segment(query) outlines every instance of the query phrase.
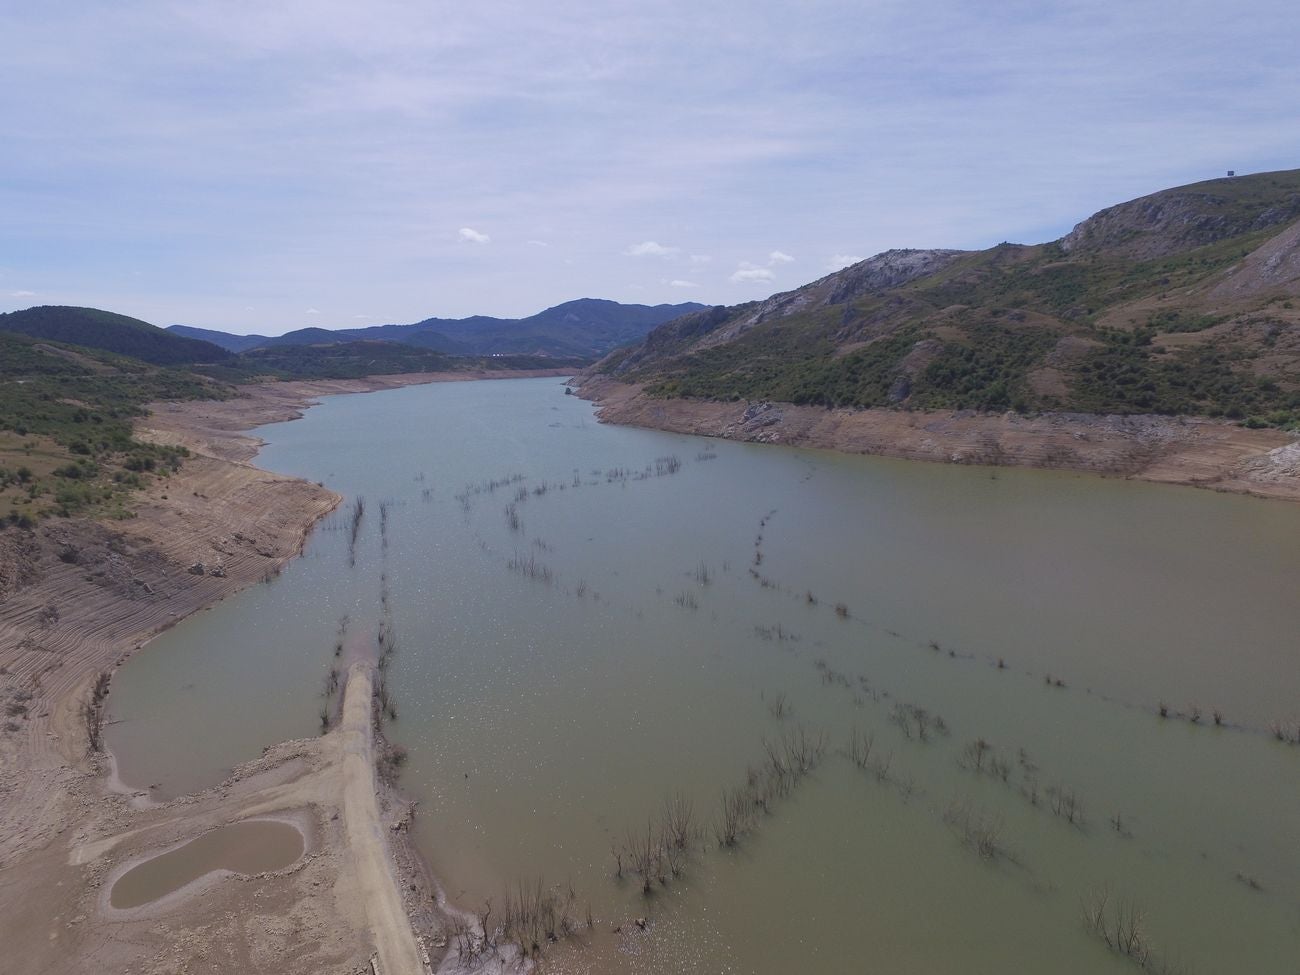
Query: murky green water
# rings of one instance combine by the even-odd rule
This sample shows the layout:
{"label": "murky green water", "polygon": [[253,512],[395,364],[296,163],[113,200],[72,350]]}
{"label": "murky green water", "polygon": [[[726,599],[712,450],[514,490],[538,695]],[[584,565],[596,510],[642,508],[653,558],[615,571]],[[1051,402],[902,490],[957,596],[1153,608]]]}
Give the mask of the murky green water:
{"label": "murky green water", "polygon": [[[205,786],[273,740],[314,732],[340,620],[372,629],[387,609],[401,645],[390,672],[399,717],[390,732],[411,750],[402,783],[421,800],[417,837],[455,900],[471,908],[521,877],[574,886],[579,917],[590,903],[597,935],[548,955],[553,971],[710,972],[734,971],[1121,972],[1130,967],[1084,928],[1081,909],[1099,890],[1139,907],[1158,960],[1192,970],[1294,973],[1300,945],[1300,749],[1270,739],[1270,722],[1300,720],[1300,510],[1284,504],[1063,474],[936,466],[722,442],[601,425],[553,380],[435,385],[328,400],[297,422],[265,428],[261,466],[322,481],[367,504],[352,558],[346,506],[314,535],[305,557],[280,577],[175,628],[126,666],[113,685],[111,741],[127,781],[172,793]],[[712,822],[722,788],[742,786],[769,742],[798,727],[828,736],[825,758],[727,850],[708,834],[693,844],[680,875],[644,898],[635,880],[615,878],[612,853],[675,793],[692,801],[698,824]],[[873,737],[872,772],[839,755],[855,729]],[[610,927],[646,916],[648,931],[613,937]],[[991,745],[975,770],[967,751],[978,738]],[[971,844],[982,834],[994,850],[984,859]],[[907,735],[893,714],[912,713]]]}

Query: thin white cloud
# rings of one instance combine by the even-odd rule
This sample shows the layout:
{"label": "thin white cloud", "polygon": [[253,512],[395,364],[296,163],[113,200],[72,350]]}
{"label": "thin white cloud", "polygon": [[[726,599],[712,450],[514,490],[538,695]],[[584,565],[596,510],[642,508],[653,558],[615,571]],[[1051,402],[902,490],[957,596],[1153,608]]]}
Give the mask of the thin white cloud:
{"label": "thin white cloud", "polygon": [[772,269],[777,266],[792,263],[796,260],[791,254],[778,250],[774,250],[769,253],[765,264],[761,265],[746,261],[742,261],[728,279],[733,283],[765,283],[774,281],[776,275]]}
{"label": "thin white cloud", "polygon": [[835,254],[828,259],[826,266],[828,271],[836,271],[860,262],[866,258],[860,256],[840,254]]}
{"label": "thin white cloud", "polygon": [[674,279],[669,282],[670,287],[685,289],[696,289],[700,286],[697,283],[682,279]]}
{"label": "thin white cloud", "polygon": [[37,295],[36,292],[28,290],[17,290],[9,293],[10,297],[21,298],[33,297]]}
{"label": "thin white cloud", "polygon": [[769,282],[773,281],[775,276],[771,270],[767,268],[743,264],[730,276],[729,280],[734,283],[744,283]]}
{"label": "thin white cloud", "polygon": [[680,253],[680,247],[662,245],[655,241],[648,240],[637,244],[629,246],[623,253],[628,256],[639,257],[649,256],[651,257],[670,258]]}
{"label": "thin white cloud", "polygon": [[313,307],[306,308],[305,314],[315,316],[322,314],[319,310]]}
{"label": "thin white cloud", "polygon": [[[331,308],[365,306],[379,293],[395,320],[483,313],[516,316],[580,294],[617,294],[629,271],[626,247],[649,233],[680,243],[681,253],[644,254],[640,266],[724,284],[742,253],[792,286],[821,272],[827,241],[870,255],[894,247],[983,247],[1007,238],[1028,243],[1055,238],[1097,208],[1211,175],[1294,167],[1294,92],[1300,89],[1300,60],[1294,57],[1295,0],[1256,0],[1248,18],[1224,3],[1040,4],[990,12],[961,0],[939,0],[924,19],[898,1],[762,5],[762,16],[739,18],[708,4],[476,4],[447,19],[436,5],[381,0],[376,9],[332,0],[259,4],[246,0],[140,0],[124,4],[28,3],[29,15],[6,18],[0,91],[39,90],[41,99],[9,98],[0,164],[0,253],[16,252],[28,238],[46,242],[0,278],[3,292],[57,280],[60,300],[126,306],[142,317],[262,332],[302,312],[294,297],[331,280]],[[516,263],[465,260],[522,243],[544,230],[557,256]],[[457,215],[491,227],[495,248],[458,235]],[[239,297],[216,300],[198,281],[241,281]],[[432,237],[461,254],[462,261],[428,261]],[[59,173],[58,193],[20,193],[50,172]],[[777,239],[802,266],[769,260]],[[574,266],[562,262],[577,241],[585,248]],[[137,281],[128,269],[146,259],[151,270]]]}
{"label": "thin white cloud", "polygon": [[527,245],[542,248],[546,248],[550,246],[549,242],[537,239],[531,239],[526,241]]}
{"label": "thin white cloud", "polygon": [[463,227],[458,230],[458,235],[461,240],[478,245],[486,245],[490,243],[491,239],[489,235],[481,232],[469,227]]}

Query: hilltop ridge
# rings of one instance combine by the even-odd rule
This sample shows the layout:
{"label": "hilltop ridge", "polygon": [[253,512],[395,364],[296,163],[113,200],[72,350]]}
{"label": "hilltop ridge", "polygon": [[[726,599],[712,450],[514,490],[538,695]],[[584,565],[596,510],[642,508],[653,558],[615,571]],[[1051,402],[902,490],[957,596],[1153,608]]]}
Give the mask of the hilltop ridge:
{"label": "hilltop ridge", "polygon": [[260,335],[239,336],[224,332],[181,325],[170,325],[167,331],[212,342],[237,353],[262,348],[375,340],[389,341],[454,355],[533,355],[596,358],[619,346],[642,339],[654,326],[704,307],[694,302],[651,306],[621,303],[605,299],[582,298],[562,303],[520,320],[478,316],[460,319],[428,318],[412,324],[390,324],[335,330],[314,327],[295,330],[276,337]]}
{"label": "hilltop ridge", "polygon": [[225,361],[231,358],[231,352],[210,342],[175,334],[135,318],[94,308],[52,305],[35,307],[0,315],[0,332],[8,332],[115,353],[155,365],[187,365]]}
{"label": "hilltop ridge", "polygon": [[652,398],[709,401],[774,401],[828,407],[1178,415],[1224,417],[1260,426],[1291,427],[1300,422],[1300,169],[1212,180],[1162,191],[1104,209],[1084,220],[1060,240],[1034,245],[1005,243],[982,251],[891,250],[765,301],[701,310],[657,327],[638,345],[615,351],[584,374],[638,385]]}

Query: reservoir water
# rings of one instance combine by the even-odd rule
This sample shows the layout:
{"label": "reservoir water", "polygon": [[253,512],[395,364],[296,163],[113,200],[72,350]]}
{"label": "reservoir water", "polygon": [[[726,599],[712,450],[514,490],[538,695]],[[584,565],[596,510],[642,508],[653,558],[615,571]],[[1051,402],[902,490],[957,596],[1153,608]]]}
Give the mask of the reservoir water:
{"label": "reservoir water", "polygon": [[[323,482],[348,498],[280,577],[243,593],[163,634],[114,678],[109,738],[124,780],[167,797],[207,786],[275,740],[315,734],[339,632],[390,625],[399,645],[387,676],[397,715],[386,732],[410,750],[401,786],[419,801],[417,840],[454,901],[471,910],[523,880],[572,899],[582,936],[547,949],[545,969],[568,972],[1124,972],[1137,966],[1104,942],[1137,913],[1153,971],[1294,973],[1300,947],[1300,748],[1271,734],[1296,735],[1300,700],[1300,508],[1239,497],[1061,473],[919,464],[597,425],[591,406],[546,379],[442,384],[328,399],[297,421],[264,428],[259,466]],[[688,841],[642,893],[632,851],[669,802],[693,812]],[[715,835],[724,792],[746,793],[745,823],[732,845]],[[365,509],[354,540],[350,513],[359,497]]]}

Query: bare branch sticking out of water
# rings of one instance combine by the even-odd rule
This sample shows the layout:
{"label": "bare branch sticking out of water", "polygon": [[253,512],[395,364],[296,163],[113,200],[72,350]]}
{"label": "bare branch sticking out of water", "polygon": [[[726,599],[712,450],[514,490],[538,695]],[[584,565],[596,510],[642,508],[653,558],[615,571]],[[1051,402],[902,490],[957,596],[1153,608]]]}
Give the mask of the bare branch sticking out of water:
{"label": "bare branch sticking out of water", "polygon": [[1145,912],[1131,900],[1112,897],[1108,887],[1104,887],[1087,897],[1083,905],[1083,921],[1085,928],[1115,953],[1132,961],[1139,969],[1158,975],[1192,975],[1192,969],[1180,962],[1161,957],[1155,951],[1147,933]]}
{"label": "bare branch sticking out of water", "polygon": [[790,714],[790,707],[786,693],[783,691],[775,693],[767,702],[767,706],[770,713],[774,718],[783,719]]}
{"label": "bare branch sticking out of water", "polygon": [[890,721],[897,725],[909,741],[914,737],[921,742],[929,742],[933,733],[948,735],[947,723],[940,717],[931,715],[928,710],[917,705],[898,701],[891,710]]}
{"label": "bare branch sticking out of water", "polygon": [[[575,934],[579,926],[574,914],[577,897],[571,884],[547,886],[540,877],[533,883],[521,881],[512,889],[507,889],[503,898],[501,923],[493,932],[482,932],[482,941],[487,950],[496,951],[502,938],[518,945],[525,957],[540,957],[546,945],[556,943]],[[482,917],[491,916],[490,901]]]}
{"label": "bare branch sticking out of water", "polygon": [[870,770],[879,783],[884,784],[890,782],[892,760],[893,756],[892,751],[891,753],[869,764]]}
{"label": "bare branch sticking out of water", "polygon": [[351,511],[350,522],[349,557],[349,566],[356,566],[356,547],[365,511],[365,500],[363,496],[358,496],[355,500]]}
{"label": "bare branch sticking out of water", "polygon": [[675,455],[669,455],[661,457],[655,459],[655,476],[668,476],[676,473],[681,469],[682,465],[680,458]]}
{"label": "bare branch sticking out of water", "polygon": [[728,847],[736,845],[740,837],[751,828],[753,817],[753,805],[743,788],[723,789],[719,810],[719,814],[714,826],[714,832],[719,846]]}
{"label": "bare branch sticking out of water", "polygon": [[713,824],[713,833],[720,847],[734,847],[743,836],[757,826],[759,815],[769,813],[775,800],[789,795],[796,785],[820,764],[828,744],[825,731],[811,732],[800,726],[786,731],[777,739],[761,739],[766,758],[763,764],[748,768],[745,786],[723,789],[717,815]]}
{"label": "bare branch sticking out of water", "polygon": [[980,738],[967,744],[963,750],[958,760],[958,764],[964,768],[979,773],[984,772],[994,747],[984,739]]}
{"label": "bare branch sticking out of water", "polygon": [[1151,948],[1145,933],[1145,914],[1130,901],[1123,899],[1113,899],[1108,888],[1103,888],[1090,896],[1084,907],[1084,921],[1087,928],[1113,951],[1131,959],[1143,968],[1148,968],[1151,961]]}
{"label": "bare branch sticking out of water", "polygon": [[693,843],[698,831],[695,822],[693,802],[680,791],[665,798],[662,816],[663,831],[666,845],[682,850],[687,849]]}
{"label": "bare branch sticking out of water", "polygon": [[860,769],[865,770],[869,769],[871,753],[874,746],[874,737],[855,727],[851,732],[848,744],[843,752],[854,765]]}
{"label": "bare branch sticking out of water", "polygon": [[944,822],[956,833],[963,843],[979,855],[981,859],[991,860],[1006,856],[1007,851],[1002,839],[1003,826],[1001,820],[993,817],[984,810],[973,806],[969,800],[954,800],[944,815]]}
{"label": "bare branch sticking out of water", "polygon": [[508,568],[512,571],[520,573],[530,579],[549,585],[555,581],[555,574],[550,568],[537,560],[535,554],[524,556],[517,552],[508,562]]}
{"label": "bare branch sticking out of water", "polygon": [[1047,792],[1052,812],[1078,828],[1083,829],[1086,823],[1084,805],[1082,800],[1074,790],[1066,786],[1056,785],[1048,788]]}
{"label": "bare branch sticking out of water", "polygon": [[681,877],[700,832],[695,823],[693,803],[683,793],[675,793],[665,798],[661,811],[649,816],[644,829],[629,829],[623,844],[610,847],[615,863],[615,876],[621,878],[625,867],[640,879],[641,892],[647,896],[652,893],[656,882],[661,886],[667,886],[670,880]]}

